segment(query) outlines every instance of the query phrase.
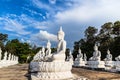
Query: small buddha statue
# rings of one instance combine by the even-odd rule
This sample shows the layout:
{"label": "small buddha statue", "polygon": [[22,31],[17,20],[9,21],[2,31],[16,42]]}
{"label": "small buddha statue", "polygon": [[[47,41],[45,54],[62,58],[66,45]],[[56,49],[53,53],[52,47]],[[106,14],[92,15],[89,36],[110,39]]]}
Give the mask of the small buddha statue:
{"label": "small buddha statue", "polygon": [[69,53],[69,60],[73,65],[73,57],[71,51]]}
{"label": "small buddha statue", "polygon": [[59,29],[57,36],[58,40],[57,52],[53,54],[53,58],[52,56],[53,60],[54,61],[65,61],[65,57],[66,45],[66,41],[64,39],[65,34],[62,29],[62,27],[60,27],[60,31]]}
{"label": "small buddha statue", "polygon": [[98,49],[98,47],[95,43],[93,55],[89,60],[92,61],[100,61],[101,57],[101,53]]}
{"label": "small buddha statue", "polygon": [[40,49],[33,58],[33,61],[39,61],[37,60],[42,61],[43,57],[42,59],[42,55],[41,51],[42,53],[41,49]]}
{"label": "small buddha statue", "polygon": [[119,56],[115,58],[116,61],[120,61],[120,54]]}
{"label": "small buddha statue", "polygon": [[77,56],[77,60],[83,61],[83,55],[80,48],[79,49],[78,53],[79,53]]}
{"label": "small buddha statue", "polygon": [[49,40],[47,43],[46,49],[47,48],[46,52],[46,56],[52,55],[51,54],[51,44]]}
{"label": "small buddha statue", "polygon": [[2,57],[2,51],[0,47],[0,61]]}
{"label": "small buddha statue", "polygon": [[85,53],[84,54],[84,61],[87,61],[87,57]]}
{"label": "small buddha statue", "polygon": [[107,50],[107,54],[105,59],[103,60],[108,61],[112,61],[112,53],[111,55],[109,50]]}
{"label": "small buddha statue", "polygon": [[4,55],[3,60],[7,60],[7,52],[5,52]]}
{"label": "small buddha statue", "polygon": [[11,58],[11,53],[9,53],[8,59],[10,62]]}

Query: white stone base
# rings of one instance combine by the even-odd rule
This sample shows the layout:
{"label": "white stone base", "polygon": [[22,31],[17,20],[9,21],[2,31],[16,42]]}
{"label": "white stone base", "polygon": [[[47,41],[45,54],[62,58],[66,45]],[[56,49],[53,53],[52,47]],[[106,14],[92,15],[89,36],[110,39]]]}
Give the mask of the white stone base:
{"label": "white stone base", "polygon": [[105,61],[105,70],[109,70],[108,71],[112,69],[114,66],[114,61]]}
{"label": "white stone base", "polygon": [[18,64],[18,61],[14,61],[6,60],[1,60],[0,63],[0,68],[7,67],[13,65]]}
{"label": "white stone base", "polygon": [[79,67],[84,67],[85,65],[85,61],[74,61],[74,65],[72,66]]}
{"label": "white stone base", "polygon": [[120,71],[120,61],[115,61],[115,63],[116,71]]}
{"label": "white stone base", "polygon": [[[32,72],[31,75],[31,79],[34,80],[58,80],[65,79],[69,79],[73,77],[72,72],[71,74],[72,64],[69,62],[31,62],[30,65],[30,71]],[[34,73],[35,72],[37,73]]]}
{"label": "white stone base", "polygon": [[49,73],[51,72],[48,73],[44,72],[40,72],[36,74],[34,73],[31,74],[31,79],[34,80],[56,80],[69,79],[73,77],[72,73],[70,72],[72,71],[69,71],[65,72],[53,72]]}
{"label": "white stone base", "polygon": [[88,61],[87,64],[88,66],[86,67],[93,68],[105,68],[105,62],[103,61]]}

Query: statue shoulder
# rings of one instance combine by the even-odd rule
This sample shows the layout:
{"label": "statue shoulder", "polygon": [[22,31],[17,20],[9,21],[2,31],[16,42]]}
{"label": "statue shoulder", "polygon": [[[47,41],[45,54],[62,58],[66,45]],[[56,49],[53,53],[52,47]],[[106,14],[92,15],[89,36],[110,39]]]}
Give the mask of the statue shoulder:
{"label": "statue shoulder", "polygon": [[61,42],[64,44],[66,44],[66,41],[64,40]]}

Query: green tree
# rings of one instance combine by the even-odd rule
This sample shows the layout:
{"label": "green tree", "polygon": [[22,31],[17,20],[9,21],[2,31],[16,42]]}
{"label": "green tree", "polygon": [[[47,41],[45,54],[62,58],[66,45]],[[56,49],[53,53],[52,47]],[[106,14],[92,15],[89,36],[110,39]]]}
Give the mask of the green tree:
{"label": "green tree", "polygon": [[96,33],[97,33],[98,29],[94,28],[96,27],[89,26],[85,31],[85,36],[87,39],[91,39],[94,38]]}
{"label": "green tree", "polygon": [[2,48],[3,52],[5,51],[4,42],[8,40],[8,35],[6,34],[0,33],[0,47]]}
{"label": "green tree", "polygon": [[117,36],[120,36],[120,21],[116,21],[114,24],[113,29],[113,34]]}
{"label": "green tree", "polygon": [[7,42],[6,47],[6,49],[8,52],[18,56],[19,58],[19,62],[21,63],[25,63],[27,58],[29,55],[33,55],[33,52],[30,45],[27,43],[22,43],[18,41],[20,40],[16,39],[14,39],[12,40]]}

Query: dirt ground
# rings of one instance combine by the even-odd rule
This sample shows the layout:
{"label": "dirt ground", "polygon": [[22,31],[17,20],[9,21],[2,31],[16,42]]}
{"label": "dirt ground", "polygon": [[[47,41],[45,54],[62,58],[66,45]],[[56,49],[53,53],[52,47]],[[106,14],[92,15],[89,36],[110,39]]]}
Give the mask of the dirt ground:
{"label": "dirt ground", "polygon": [[[27,80],[27,76],[26,78],[28,68],[28,64],[20,64],[12,66],[11,66],[4,68],[0,68],[0,80]],[[120,80],[120,73],[113,73],[101,71],[89,70],[90,69],[77,68],[73,68],[72,71],[72,73],[76,74],[78,76],[83,76],[89,79],[90,80]]]}
{"label": "dirt ground", "polygon": [[120,73],[112,73],[103,71],[99,71],[87,69],[79,68],[74,68],[72,69],[72,73],[73,73],[79,76],[83,76],[89,79],[90,80],[120,80]]}
{"label": "dirt ground", "polygon": [[27,76],[26,78],[25,76],[27,72],[28,66],[27,64],[18,64],[16,65],[3,68],[0,68],[0,80],[27,80]]}

